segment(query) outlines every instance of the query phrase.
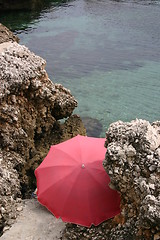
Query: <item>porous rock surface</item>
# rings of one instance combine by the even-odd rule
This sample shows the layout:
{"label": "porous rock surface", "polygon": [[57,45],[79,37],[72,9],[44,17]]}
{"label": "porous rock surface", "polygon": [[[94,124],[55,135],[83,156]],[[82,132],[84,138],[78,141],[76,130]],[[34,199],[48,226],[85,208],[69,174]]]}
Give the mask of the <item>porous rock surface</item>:
{"label": "porous rock surface", "polygon": [[123,219],[120,229],[113,234],[111,239],[126,239],[125,236],[126,228],[130,233],[130,239],[157,239],[160,229],[160,122],[155,122],[151,124],[148,121],[137,119],[127,123],[121,122],[121,121],[111,124],[106,134],[106,145],[107,149],[104,166],[111,179],[111,185],[121,193],[121,219]]}
{"label": "porous rock surface", "polygon": [[[31,52],[28,48],[22,46],[15,42],[5,42],[0,44],[0,120],[0,140],[1,144],[0,157],[0,231],[7,228],[7,224],[10,225],[17,216],[17,212],[22,210],[21,205],[19,208],[20,199],[25,196],[28,192],[36,187],[34,172],[35,168],[39,165],[46,155],[51,145],[61,142],[78,134],[85,135],[86,131],[80,117],[76,115],[72,115],[73,110],[77,106],[77,102],[68,89],[64,88],[61,84],[55,84],[49,79],[45,69],[45,60]],[[62,124],[60,119],[66,119]]]}
{"label": "porous rock surface", "polygon": [[151,124],[148,121],[137,119],[130,122],[125,122],[119,121],[111,124],[106,134],[106,140],[105,145],[107,149],[104,163],[104,167],[111,179],[110,187],[119,191],[121,195],[121,213],[113,218],[108,220],[96,227],[92,225],[90,229],[73,224],[67,224],[63,236],[63,240],[73,239],[108,240],[160,240],[160,122],[155,122]]}

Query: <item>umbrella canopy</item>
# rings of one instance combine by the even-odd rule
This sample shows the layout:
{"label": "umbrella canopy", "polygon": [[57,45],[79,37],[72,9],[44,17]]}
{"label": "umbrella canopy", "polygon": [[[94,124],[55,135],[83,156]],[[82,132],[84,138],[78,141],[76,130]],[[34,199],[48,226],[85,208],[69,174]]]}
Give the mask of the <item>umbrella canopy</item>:
{"label": "umbrella canopy", "polygon": [[65,222],[69,222],[89,227],[93,224],[96,226],[105,220],[111,218],[120,213],[120,195],[114,190],[110,189],[108,185],[111,180],[105,171],[102,164],[105,156],[106,149],[104,146],[105,138],[97,138],[82,136],[79,135],[59,144],[51,146],[49,153],[40,165],[35,171],[37,182],[37,193],[38,201],[43,205],[58,218],[60,217]]}

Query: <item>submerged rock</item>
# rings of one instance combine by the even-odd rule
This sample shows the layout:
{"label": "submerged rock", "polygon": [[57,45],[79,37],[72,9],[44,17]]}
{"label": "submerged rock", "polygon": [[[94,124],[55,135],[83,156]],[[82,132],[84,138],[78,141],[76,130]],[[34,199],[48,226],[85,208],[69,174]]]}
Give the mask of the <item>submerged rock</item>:
{"label": "submerged rock", "polygon": [[[36,187],[34,172],[35,168],[39,165],[46,155],[51,145],[61,142],[78,134],[85,135],[86,133],[84,126],[79,116],[71,114],[77,105],[77,102],[68,89],[64,88],[61,84],[55,84],[49,79],[45,69],[45,60],[31,52],[28,48],[22,46],[15,42],[6,42],[0,44],[0,95],[0,121],[1,129],[0,136],[1,142],[0,175],[0,232],[8,224],[12,224],[12,219],[15,219],[18,211],[17,202],[30,191]],[[61,124],[59,120],[65,118],[65,123]]]}
{"label": "submerged rock", "polygon": [[100,135],[102,132],[103,127],[99,120],[94,118],[88,117],[82,117],[82,120],[86,129],[87,136],[90,137],[100,137]]}

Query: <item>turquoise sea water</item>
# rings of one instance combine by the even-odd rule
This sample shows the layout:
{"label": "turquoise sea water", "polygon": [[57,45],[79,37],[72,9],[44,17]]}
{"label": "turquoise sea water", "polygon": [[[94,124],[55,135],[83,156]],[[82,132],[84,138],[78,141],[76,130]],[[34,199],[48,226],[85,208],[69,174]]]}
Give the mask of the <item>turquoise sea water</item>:
{"label": "turquoise sea water", "polygon": [[90,117],[99,120],[103,127],[101,136],[105,136],[105,132],[110,123],[118,120],[127,121],[137,118],[147,119],[151,122],[160,119],[160,13],[160,1],[120,1],[77,0],[55,5],[51,0],[49,5],[40,11],[28,12],[2,13],[0,17],[0,21],[8,26],[17,33],[21,40],[20,43],[26,45],[30,49],[47,60],[47,64],[46,69],[51,79],[55,82],[61,83],[68,88],[78,101],[78,107],[74,112],[83,117]]}

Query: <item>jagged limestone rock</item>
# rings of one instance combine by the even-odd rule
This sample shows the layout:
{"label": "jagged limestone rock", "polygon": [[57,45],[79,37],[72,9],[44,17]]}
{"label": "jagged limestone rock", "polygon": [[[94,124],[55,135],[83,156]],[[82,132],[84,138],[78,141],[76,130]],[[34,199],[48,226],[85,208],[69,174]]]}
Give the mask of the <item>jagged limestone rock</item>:
{"label": "jagged limestone rock", "polygon": [[2,230],[8,220],[11,223],[17,217],[17,213],[16,209],[17,205],[20,201],[19,197],[21,196],[20,189],[20,183],[19,176],[17,171],[18,167],[22,164],[22,159],[20,155],[15,153],[16,152],[9,152],[0,150],[0,230]]}
{"label": "jagged limestone rock", "polygon": [[[7,224],[11,224],[13,219],[16,218],[17,213],[16,209],[21,209],[21,206],[17,208],[17,202],[28,193],[36,187],[34,172],[35,168],[39,165],[46,155],[51,145],[61,142],[78,134],[85,135],[86,131],[81,119],[76,115],[72,115],[73,110],[77,106],[77,102],[68,89],[64,88],[61,84],[55,84],[49,79],[45,69],[45,60],[31,52],[28,48],[22,46],[15,42],[5,42],[0,44],[0,119],[1,132],[0,133],[1,149],[0,172],[1,176],[0,181],[0,231],[7,227]],[[59,119],[65,119],[65,122],[62,124]]]}
{"label": "jagged limestone rock", "polygon": [[49,78],[44,68],[46,62],[41,58],[28,50],[27,48],[16,43],[10,43],[0,54],[0,75],[1,87],[0,91],[1,113],[1,121],[3,125],[1,134],[2,140],[2,148],[8,148],[28,157],[34,149],[34,139],[39,137],[39,138],[47,132],[47,135],[52,129],[54,124],[59,119],[65,118],[70,116],[77,105],[77,102],[68,89],[65,89],[61,84],[53,84]]}
{"label": "jagged limestone rock", "polygon": [[[115,236],[122,236],[123,240],[123,232],[127,225],[133,239],[153,239],[155,234],[160,230],[160,122],[155,122],[152,124],[144,120],[137,119],[127,123],[121,121],[111,124],[106,134],[106,146],[107,150],[104,165],[106,171],[110,176],[112,185],[121,193],[121,205],[122,211],[121,215],[124,220],[124,224],[122,224],[122,228],[121,235],[115,232]],[[132,221],[134,228],[130,225],[129,221]]]}

